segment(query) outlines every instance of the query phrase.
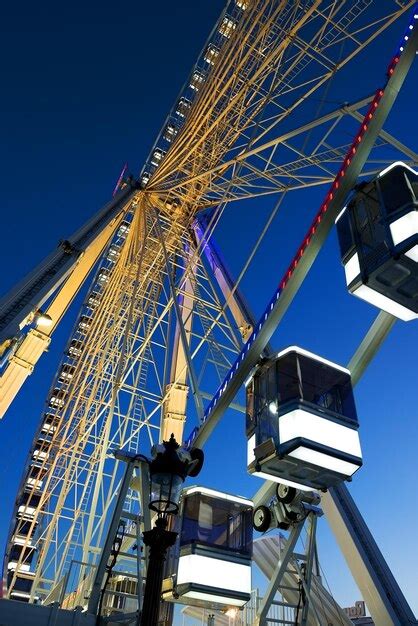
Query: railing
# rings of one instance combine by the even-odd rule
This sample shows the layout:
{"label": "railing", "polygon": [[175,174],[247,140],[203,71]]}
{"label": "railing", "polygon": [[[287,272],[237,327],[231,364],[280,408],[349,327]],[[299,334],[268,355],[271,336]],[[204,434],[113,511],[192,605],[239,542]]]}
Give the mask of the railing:
{"label": "railing", "polygon": [[[239,611],[234,615],[232,610],[230,615],[224,614],[207,609],[203,609],[191,607],[185,607],[182,612],[183,616],[182,626],[197,626],[197,624],[206,625],[211,623],[210,616],[214,616],[214,626],[253,626],[257,615],[257,612],[262,601],[262,596],[260,596],[258,589],[252,591],[250,601],[244,606],[243,610]],[[266,626],[290,626],[295,624],[296,616],[296,612],[294,608],[287,605],[284,601],[274,600],[272,603],[267,616]]]}
{"label": "railing", "polygon": [[[46,600],[46,604],[58,603],[61,608],[72,610],[78,607],[86,610],[90,594],[92,582],[97,566],[79,561],[73,560],[67,573],[53,589]],[[103,595],[101,615],[108,617],[113,614],[130,613],[138,610],[138,578],[136,573],[129,571],[118,571],[114,569]]]}

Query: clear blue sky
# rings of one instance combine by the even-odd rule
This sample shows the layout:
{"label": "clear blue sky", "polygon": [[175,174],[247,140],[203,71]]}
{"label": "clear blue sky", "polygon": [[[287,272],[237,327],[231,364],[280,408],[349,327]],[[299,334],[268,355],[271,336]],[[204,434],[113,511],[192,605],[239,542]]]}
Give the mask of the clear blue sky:
{"label": "clear blue sky", "polygon": [[[165,117],[223,5],[222,0],[195,0],[159,3],[127,2],[54,3],[49,0],[40,4],[25,3],[4,8],[0,28],[0,58],[3,92],[0,102],[1,160],[0,210],[2,227],[0,292],[4,292],[58,243],[59,239],[69,235],[108,199],[123,163],[127,160],[134,172],[138,172]],[[418,323],[398,323],[355,391],[365,463],[350,488],[412,606],[418,613],[417,530],[418,496],[416,488],[418,425],[418,389],[416,363]],[[343,364],[347,363],[377,311],[347,294],[334,232],[274,338],[275,347],[296,343]],[[57,332],[51,348],[0,425],[0,480],[3,501],[0,525],[0,547],[5,542],[10,515],[22,467],[42,409],[43,402],[78,308],[76,303]],[[321,190],[300,193],[288,208],[296,213],[274,223],[262,251],[244,282],[245,293],[256,314],[260,314],[321,201]],[[225,417],[207,448],[207,462],[200,479],[206,485],[252,496],[260,481],[245,475],[243,416],[231,412]],[[231,268],[238,273],[257,230],[261,227],[274,201],[252,201],[229,208],[218,238]],[[404,26],[397,23],[351,72],[350,79],[335,97],[337,102],[358,99],[383,83],[386,64]],[[326,576],[338,601],[347,606],[359,597],[324,522],[320,530],[320,553]],[[416,105],[418,69],[415,65],[387,127],[417,150]]]}

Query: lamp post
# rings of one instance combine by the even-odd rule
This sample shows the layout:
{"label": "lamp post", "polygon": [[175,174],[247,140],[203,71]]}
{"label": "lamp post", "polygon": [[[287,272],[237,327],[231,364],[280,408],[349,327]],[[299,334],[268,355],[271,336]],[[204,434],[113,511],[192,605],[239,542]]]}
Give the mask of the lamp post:
{"label": "lamp post", "polygon": [[172,434],[169,440],[152,448],[153,459],[149,462],[150,484],[150,497],[149,508],[157,514],[154,528],[143,533],[144,543],[150,549],[143,605],[140,626],[157,626],[158,622],[165,559],[168,548],[174,545],[178,534],[167,530],[169,516],[178,514],[181,489],[187,475],[195,476],[199,473],[203,463],[203,454],[202,450],[194,449],[189,452],[179,446]]}

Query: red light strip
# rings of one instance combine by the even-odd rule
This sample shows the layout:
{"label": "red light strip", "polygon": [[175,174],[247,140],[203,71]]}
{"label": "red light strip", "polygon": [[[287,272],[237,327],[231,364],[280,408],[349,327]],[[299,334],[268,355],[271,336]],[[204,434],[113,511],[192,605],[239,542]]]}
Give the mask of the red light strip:
{"label": "red light strip", "polygon": [[[355,137],[349,149],[341,167],[336,176],[329,190],[302,243],[279,284],[279,289],[282,290],[286,285],[293,273],[304,253],[311,242],[312,237],[315,233],[317,228],[321,221],[322,217],[328,210],[330,201],[334,199],[334,190],[338,189],[340,180],[345,174],[347,168],[351,162],[351,158],[356,152],[356,145],[361,142],[364,135],[367,131],[368,125],[374,114],[384,93],[384,89],[379,89],[376,93],[372,102],[363,120],[358,133]],[[397,63],[400,59],[396,57],[393,62]]]}
{"label": "red light strip", "polygon": [[112,194],[112,196],[113,198],[116,194],[118,190],[124,176],[128,168],[128,163],[125,163],[120,174]]}

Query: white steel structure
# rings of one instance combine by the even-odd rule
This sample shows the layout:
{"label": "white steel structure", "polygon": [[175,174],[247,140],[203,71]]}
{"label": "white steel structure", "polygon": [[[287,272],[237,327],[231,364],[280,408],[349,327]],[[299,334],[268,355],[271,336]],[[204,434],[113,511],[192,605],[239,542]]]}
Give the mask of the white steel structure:
{"label": "white steel structure", "polygon": [[[415,167],[418,155],[382,128],[418,50],[418,13],[410,1],[381,0],[325,1],[229,0],[166,121],[138,180],[126,179],[110,204],[62,245],[0,302],[2,414],[6,409],[48,345],[53,331],[91,270],[96,267],[95,276],[49,394],[18,493],[6,555],[9,596],[43,601],[60,596],[64,581],[75,562],[79,564],[71,595],[62,601],[69,608],[75,597],[89,598],[122,475],[121,462],[111,454],[115,448],[147,453],[150,444],[173,434],[182,440],[187,410],[187,442],[202,447],[267,347],[269,340],[307,274],[358,177],[373,175],[394,160],[393,154]],[[241,280],[287,193],[326,184],[328,191],[300,247],[258,322],[253,319],[239,292]],[[325,494],[322,505],[376,624],[412,624],[413,616],[345,487]],[[318,117],[316,99],[329,81],[339,77],[364,49],[397,20],[408,28],[387,68],[387,80],[374,94],[336,108],[327,104]],[[279,198],[239,277],[232,279],[214,245],[214,232],[227,206],[237,200],[274,194]],[[394,319],[381,313],[349,367],[356,381],[391,327]],[[140,510],[127,481],[125,510],[134,517]],[[255,497],[255,504],[265,501],[273,488],[267,483]]]}

